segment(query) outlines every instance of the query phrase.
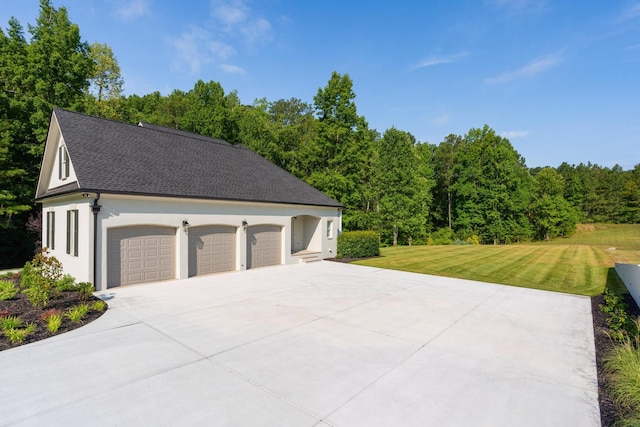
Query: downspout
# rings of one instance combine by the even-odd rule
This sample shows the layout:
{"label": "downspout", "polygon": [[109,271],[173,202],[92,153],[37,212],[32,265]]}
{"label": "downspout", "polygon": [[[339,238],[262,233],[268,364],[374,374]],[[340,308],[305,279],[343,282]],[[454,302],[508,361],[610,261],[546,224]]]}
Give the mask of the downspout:
{"label": "downspout", "polygon": [[93,245],[93,285],[95,290],[97,290],[96,286],[97,280],[97,239],[98,231],[97,227],[98,221],[98,215],[102,206],[98,204],[100,197],[100,193],[96,193],[96,198],[95,198],[91,207],[94,217],[94,222]]}

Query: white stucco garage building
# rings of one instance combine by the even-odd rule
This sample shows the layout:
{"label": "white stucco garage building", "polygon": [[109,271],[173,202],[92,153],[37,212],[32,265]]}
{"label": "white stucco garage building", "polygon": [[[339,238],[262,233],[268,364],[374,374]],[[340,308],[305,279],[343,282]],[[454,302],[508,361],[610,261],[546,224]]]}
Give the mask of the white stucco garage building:
{"label": "white stucco garage building", "polygon": [[190,276],[323,259],[335,256],[337,237],[341,230],[341,205],[337,202],[243,146],[230,144],[225,141],[144,123],[134,125],[102,119],[55,108],[52,114],[36,195],[43,208],[43,245],[63,263],[64,271],[79,280],[93,282],[97,290],[123,285],[170,279],[182,279]]}

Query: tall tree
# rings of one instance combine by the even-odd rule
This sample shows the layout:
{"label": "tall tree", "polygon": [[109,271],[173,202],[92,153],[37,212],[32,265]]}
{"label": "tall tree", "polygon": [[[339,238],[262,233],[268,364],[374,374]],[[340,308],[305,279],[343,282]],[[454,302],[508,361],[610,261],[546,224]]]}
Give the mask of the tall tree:
{"label": "tall tree", "polygon": [[533,195],[531,209],[531,219],[536,231],[536,237],[541,240],[548,240],[555,237],[571,235],[575,230],[578,219],[578,214],[576,209],[565,199],[563,195],[565,184],[563,176],[553,168],[547,167],[538,172],[534,178]]}
{"label": "tall tree", "polygon": [[496,244],[522,240],[530,237],[531,231],[527,213],[531,183],[531,177],[522,157],[515,151],[508,140],[497,135],[486,125],[481,129],[471,129],[464,137],[465,149],[461,151],[453,171],[455,179],[451,187],[454,200],[455,211],[454,228],[468,234],[478,234],[483,242]]}
{"label": "tall tree", "polygon": [[10,19],[7,33],[0,34],[0,122],[0,161],[4,170],[0,175],[0,189],[2,224],[0,239],[5,243],[6,250],[0,253],[0,266],[16,265],[31,257],[32,248],[24,227],[32,201],[52,108],[58,107],[82,110],[84,95],[93,72],[93,62],[88,54],[88,44],[81,40],[78,26],[70,22],[65,8],[54,9],[49,0],[40,0],[40,13],[35,25],[29,25],[30,41],[25,40],[23,28],[16,19]]}
{"label": "tall tree", "polygon": [[236,124],[232,117],[232,108],[239,105],[237,94],[232,91],[227,97],[220,83],[212,81],[206,82],[199,80],[194,86],[192,90],[187,93],[186,98],[186,108],[179,127],[184,130],[226,140],[232,143],[238,143]]}
{"label": "tall tree", "polygon": [[94,64],[94,71],[90,81],[90,86],[87,95],[87,104],[86,109],[89,114],[111,119],[123,119],[119,111],[121,109],[123,81],[118,62],[110,46],[105,43],[103,44],[97,42],[90,45],[89,50],[89,54]]}
{"label": "tall tree", "polygon": [[288,100],[281,99],[269,104],[268,111],[270,119],[274,126],[275,142],[281,150],[281,166],[298,177],[305,180],[312,174],[310,163],[313,159],[314,147],[317,136],[317,122],[313,115],[313,107],[296,98],[292,98]]}
{"label": "tall tree", "polygon": [[637,164],[633,170],[627,172],[627,181],[622,191],[622,200],[621,215],[624,223],[640,223],[640,164]]}
{"label": "tall tree", "polygon": [[375,191],[377,195],[379,230],[384,240],[391,234],[391,243],[396,246],[401,233],[405,242],[409,242],[415,237],[424,234],[424,228],[428,206],[428,192],[426,177],[421,176],[421,164],[423,160],[418,156],[418,152],[414,145],[415,139],[409,134],[392,127],[386,131],[381,139],[376,142],[376,147],[378,155],[374,164],[374,173],[373,178]]}
{"label": "tall tree", "polygon": [[433,156],[433,162],[434,174],[436,181],[436,186],[434,189],[434,197],[435,205],[433,211],[432,209],[435,225],[438,227],[446,226],[452,230],[452,201],[451,186],[454,180],[454,166],[457,160],[457,153],[463,145],[463,138],[457,135],[449,134],[445,139],[435,150]]}
{"label": "tall tree", "polygon": [[326,87],[319,89],[313,101],[318,119],[318,132],[315,146],[308,154],[313,157],[310,166],[313,171],[307,180],[314,186],[342,203],[347,209],[343,218],[346,230],[362,228],[369,221],[362,217],[363,207],[368,202],[365,193],[365,188],[370,181],[371,163],[373,156],[373,140],[376,134],[370,130],[364,118],[358,115],[354,99],[355,95],[349,75],[341,75],[334,71]]}

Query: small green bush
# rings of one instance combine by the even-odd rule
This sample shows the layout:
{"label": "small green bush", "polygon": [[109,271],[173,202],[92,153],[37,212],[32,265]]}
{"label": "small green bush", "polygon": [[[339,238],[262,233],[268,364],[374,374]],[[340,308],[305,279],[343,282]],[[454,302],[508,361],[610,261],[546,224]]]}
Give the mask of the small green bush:
{"label": "small green bush", "polygon": [[9,316],[1,318],[0,319],[0,329],[4,331],[6,331],[10,329],[15,329],[19,327],[22,323],[22,319],[20,317],[16,316]]}
{"label": "small green bush", "polygon": [[36,326],[34,323],[29,323],[25,328],[21,329],[14,328],[5,330],[4,332],[5,336],[9,339],[12,344],[22,343],[28,335],[30,335],[35,332]]}
{"label": "small green bush", "polygon": [[350,232],[344,232],[339,236],[337,241],[338,247],[338,256],[345,258],[360,258],[376,256],[380,255],[379,238],[376,232],[372,231],[352,231]]}
{"label": "small green bush", "polygon": [[54,334],[56,333],[61,325],[62,321],[62,314],[60,313],[56,313],[58,314],[53,314],[46,319],[48,331]]}
{"label": "small green bush", "polygon": [[30,287],[33,281],[34,277],[33,268],[31,264],[31,262],[26,262],[22,270],[21,280],[20,285],[21,288],[25,289]]}
{"label": "small green bush", "polygon": [[[640,415],[640,334],[636,332],[633,336],[626,336],[620,343],[616,344],[609,354],[605,357],[604,364],[605,371],[608,375],[609,381],[609,388],[615,404],[621,410],[622,418],[617,425],[639,425]],[[638,330],[638,323],[636,320],[636,330]]]}
{"label": "small green bush", "polygon": [[68,319],[75,323],[81,323],[83,319],[89,311],[89,304],[79,304],[69,309],[68,309],[65,315]]}
{"label": "small green bush", "polygon": [[447,227],[443,227],[434,232],[430,233],[428,239],[428,245],[449,245],[453,243],[455,236],[453,231]]}
{"label": "small green bush", "polygon": [[618,294],[606,288],[603,297],[605,303],[600,305],[600,310],[607,315],[606,322],[609,329],[609,336],[615,341],[620,342],[624,342],[628,336],[633,336],[638,332],[636,324],[628,314],[626,305],[622,297]]}
{"label": "small green bush", "polygon": [[64,291],[74,291],[76,286],[75,279],[74,277],[66,273],[62,278],[55,282],[55,288],[58,294]]}
{"label": "small green bush", "polygon": [[79,292],[81,295],[81,300],[85,300],[89,297],[91,296],[94,291],[94,287],[92,283],[88,282],[80,282],[75,286],[75,290]]}
{"label": "small green bush", "polygon": [[36,254],[31,262],[27,262],[23,268],[21,285],[26,288],[23,292],[27,297],[31,304],[36,308],[45,308],[55,289],[56,283],[62,278],[62,264],[54,256],[49,256],[45,247],[42,251]]}
{"label": "small green bush", "polygon": [[104,311],[106,308],[106,304],[105,302],[101,300],[96,300],[98,301],[94,301],[91,305],[91,309],[95,311]]}
{"label": "small green bush", "polygon": [[18,293],[18,289],[16,285],[12,281],[6,280],[0,280],[0,300],[9,300],[13,298]]}

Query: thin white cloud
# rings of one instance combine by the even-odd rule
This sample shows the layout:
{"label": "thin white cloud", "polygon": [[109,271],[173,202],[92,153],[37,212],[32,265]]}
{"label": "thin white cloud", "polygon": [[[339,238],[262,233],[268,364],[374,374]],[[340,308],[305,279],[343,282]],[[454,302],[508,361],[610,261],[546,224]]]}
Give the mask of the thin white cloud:
{"label": "thin white cloud", "polygon": [[618,20],[620,22],[624,22],[636,19],[636,18],[640,17],[640,3],[636,3],[628,7],[619,15]]}
{"label": "thin white cloud", "polygon": [[190,74],[195,75],[201,72],[202,68],[206,65],[221,61],[225,61],[236,54],[236,50],[230,45],[213,39],[212,34],[208,31],[199,27],[194,26],[177,38],[170,39],[171,45],[177,50],[179,62],[176,64],[176,68],[181,68],[181,64],[185,64],[189,70]]}
{"label": "thin white cloud", "polygon": [[485,0],[483,5],[499,9],[505,10],[511,14],[519,14],[542,11],[546,6],[547,0]]}
{"label": "thin white cloud", "polygon": [[448,123],[450,120],[450,115],[446,114],[441,115],[431,120],[432,124],[437,125],[442,125]]}
{"label": "thin white cloud", "polygon": [[242,0],[212,0],[210,13],[213,19],[211,24],[204,27],[194,26],[185,31],[179,36],[168,40],[177,52],[175,66],[178,70],[187,68],[192,75],[199,74],[206,65],[216,64],[219,69],[231,74],[242,74],[246,73],[243,68],[228,64],[229,59],[238,54],[237,46],[242,43],[252,45],[257,42],[269,41],[272,37],[273,29],[270,23],[264,18],[259,16]]}
{"label": "thin white cloud", "polygon": [[268,41],[272,39],[272,27],[270,23],[266,20],[262,18],[258,18],[253,20],[240,28],[240,32],[248,43],[253,43],[263,41]]}
{"label": "thin white cloud", "polygon": [[485,79],[485,83],[494,84],[503,83],[522,78],[528,78],[533,77],[556,66],[562,62],[562,54],[553,54],[546,56],[537,58],[523,67],[514,71],[506,72],[497,76],[488,78]]}
{"label": "thin white cloud", "polygon": [[242,1],[231,1],[227,2],[219,1],[214,3],[212,11],[212,15],[221,22],[226,25],[235,25],[245,21],[247,18],[247,8]]}
{"label": "thin white cloud", "polygon": [[467,55],[466,51],[454,54],[448,55],[439,55],[441,56],[433,55],[425,58],[411,68],[413,70],[443,64],[453,63],[458,61]]}
{"label": "thin white cloud", "polygon": [[256,42],[268,41],[272,39],[272,25],[264,17],[255,16],[252,10],[245,4],[243,0],[215,0],[212,7],[212,16],[222,27],[228,36],[235,37],[240,37],[247,43],[252,44]]}
{"label": "thin white cloud", "polygon": [[219,59],[223,61],[236,54],[236,50],[231,46],[227,44],[217,41],[213,40],[208,43],[210,52],[214,55]]}
{"label": "thin white cloud", "polygon": [[149,0],[131,0],[120,4],[115,11],[116,16],[124,20],[132,20],[140,17],[146,15],[149,11]]}
{"label": "thin white cloud", "polygon": [[502,136],[508,139],[519,138],[525,137],[529,135],[529,132],[525,130],[512,130],[510,131],[502,132]]}
{"label": "thin white cloud", "polygon": [[220,64],[220,69],[225,72],[229,74],[245,74],[245,70],[242,68],[238,66],[227,64]]}

